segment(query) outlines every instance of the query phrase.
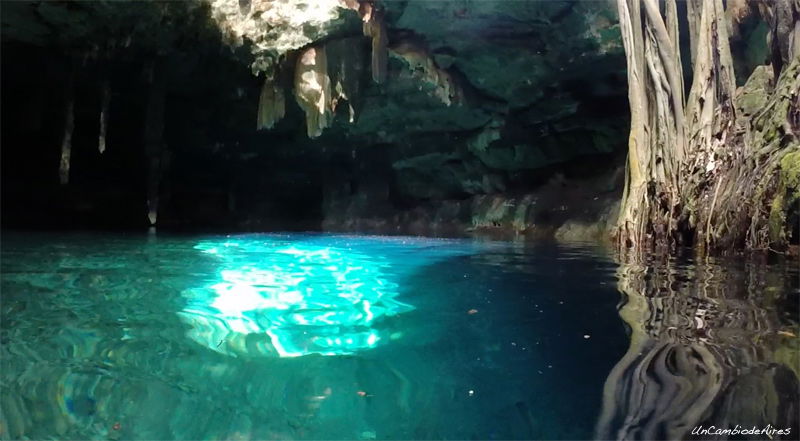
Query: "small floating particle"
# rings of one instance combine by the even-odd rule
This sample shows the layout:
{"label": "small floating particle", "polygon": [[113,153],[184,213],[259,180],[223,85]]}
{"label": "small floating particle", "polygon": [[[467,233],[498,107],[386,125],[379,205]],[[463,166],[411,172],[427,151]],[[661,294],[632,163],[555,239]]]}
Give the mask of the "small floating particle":
{"label": "small floating particle", "polygon": [[364,391],[356,391],[357,395],[361,397],[373,397],[373,395],[368,393]]}
{"label": "small floating particle", "polygon": [[590,335],[588,334],[586,334],[582,337],[585,339],[589,339],[590,337]]}
{"label": "small floating particle", "polygon": [[120,422],[115,422],[112,427],[113,430],[119,430],[121,429],[121,425]]}
{"label": "small floating particle", "polygon": [[466,312],[470,315],[472,315],[478,313],[478,310],[476,309],[471,309]]}
{"label": "small floating particle", "polygon": [[469,390],[468,393],[469,396],[473,396],[474,394],[474,390]]}

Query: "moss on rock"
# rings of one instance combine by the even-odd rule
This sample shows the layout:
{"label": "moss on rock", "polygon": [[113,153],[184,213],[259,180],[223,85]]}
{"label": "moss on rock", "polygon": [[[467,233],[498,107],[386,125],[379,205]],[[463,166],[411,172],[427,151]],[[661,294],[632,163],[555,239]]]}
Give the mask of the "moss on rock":
{"label": "moss on rock", "polygon": [[784,242],[786,237],[786,221],[788,212],[791,208],[800,198],[800,151],[796,150],[784,155],[780,162],[779,182],[777,190],[771,205],[769,221],[769,238],[772,243]]}

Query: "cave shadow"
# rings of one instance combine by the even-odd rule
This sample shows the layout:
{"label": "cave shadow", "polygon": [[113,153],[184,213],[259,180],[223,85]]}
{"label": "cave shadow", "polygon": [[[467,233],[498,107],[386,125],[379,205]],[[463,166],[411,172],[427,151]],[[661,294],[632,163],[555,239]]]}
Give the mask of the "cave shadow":
{"label": "cave shadow", "polygon": [[[472,254],[448,258],[418,269],[401,280],[399,299],[413,305],[417,310],[386,320],[387,325],[402,331],[402,338],[375,350],[384,361],[433,392],[413,396],[435,419],[402,414],[414,438],[457,437],[479,439],[610,439],[622,434],[631,439],[670,439],[690,437],[695,426],[790,428],[790,435],[772,433],[773,437],[790,439],[798,429],[797,320],[798,269],[783,262],[721,260],[699,263],[683,257],[666,264],[655,259],[644,265],[616,264],[595,250],[540,244],[521,246],[505,244]],[[454,427],[441,424],[454,418],[470,422]]]}
{"label": "cave shadow", "polygon": [[[199,224],[209,228],[292,228],[320,229],[321,182],[314,179],[316,168],[301,176],[287,175],[285,169],[298,169],[299,160],[281,153],[274,145],[292,142],[293,136],[284,133],[267,136],[256,131],[255,120],[260,82],[248,68],[249,42],[233,50],[213,18],[208,4],[187,2],[98,2],[84,1],[61,3],[29,1],[3,5],[9,22],[4,24],[2,76],[2,228],[25,229],[77,229],[138,230],[147,227],[147,193],[149,160],[146,140],[153,65],[165,83],[162,126],[159,226],[176,230]],[[59,165],[69,91],[74,98],[74,124],[69,184],[59,184]],[[71,20],[49,24],[51,34],[36,40],[19,30],[26,22],[63,16]],[[107,110],[106,151],[99,152],[100,115],[104,99],[104,83],[111,93]],[[267,218],[267,222],[254,222],[257,217]],[[83,19],[87,26],[74,25]]]}
{"label": "cave shadow", "polygon": [[447,258],[414,271],[399,281],[399,300],[415,306],[415,311],[386,319],[385,324],[403,334],[402,338],[375,350],[376,355],[406,375],[418,388],[434,391],[416,395],[426,413],[439,417],[423,418],[417,414],[398,415],[398,419],[407,421],[406,436],[421,439],[439,438],[486,439],[590,439],[601,406],[603,385],[608,373],[627,347],[627,337],[616,308],[620,298],[613,281],[613,264],[595,250],[566,248],[551,244],[524,245],[493,242],[471,254]]}

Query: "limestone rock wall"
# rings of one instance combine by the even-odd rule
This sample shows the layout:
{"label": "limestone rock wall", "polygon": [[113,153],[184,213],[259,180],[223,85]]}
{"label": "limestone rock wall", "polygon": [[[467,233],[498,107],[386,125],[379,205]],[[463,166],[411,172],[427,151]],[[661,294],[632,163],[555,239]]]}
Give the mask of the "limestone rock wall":
{"label": "limestone rock wall", "polygon": [[[8,188],[34,189],[35,198],[17,192],[7,196],[32,218],[55,222],[120,217],[147,224],[147,200],[158,201],[158,225],[204,223],[253,226],[273,224],[270,218],[309,220],[311,225],[342,224],[336,216],[395,218],[421,213],[432,222],[451,222],[467,228],[492,228],[496,209],[486,201],[497,197],[519,205],[566,168],[585,160],[612,169],[622,161],[627,125],[624,60],[613,8],[605,3],[573,0],[538,2],[429,2],[254,0],[202,0],[183,2],[55,2],[32,0],[3,4],[3,106],[30,109],[19,115],[3,114],[8,160],[18,165],[3,176]],[[66,91],[74,88],[76,99],[68,185],[50,186],[58,178]],[[146,66],[155,59],[161,60],[164,108],[158,121],[148,122]],[[144,141],[146,130],[163,124],[161,141]],[[498,222],[512,230],[524,230],[521,216]],[[78,76],[72,87],[61,73],[73,62]],[[342,175],[338,185],[328,186],[333,170]],[[68,211],[54,216],[47,207],[61,207]],[[118,207],[106,201],[126,201]]]}

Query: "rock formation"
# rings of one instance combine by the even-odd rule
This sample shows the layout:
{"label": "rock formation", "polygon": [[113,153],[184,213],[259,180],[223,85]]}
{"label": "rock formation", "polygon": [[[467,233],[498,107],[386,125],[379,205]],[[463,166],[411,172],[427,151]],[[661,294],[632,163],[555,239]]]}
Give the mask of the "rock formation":
{"label": "rock formation", "polygon": [[323,130],[330,125],[332,118],[332,100],[330,78],[328,74],[327,59],[325,46],[307,48],[298,57],[294,75],[294,93],[298,104],[305,113],[307,133],[310,138],[315,138],[321,135]]}
{"label": "rock formation", "polygon": [[111,93],[109,81],[106,80],[102,82],[101,88],[102,92],[100,113],[99,118],[98,151],[101,154],[105,152],[109,112],[111,97]]}
{"label": "rock formation", "polygon": [[[573,0],[538,2],[322,1],[310,3],[293,0],[225,0],[178,2],[53,2],[31,0],[3,5],[3,105],[25,111],[4,114],[4,162],[18,165],[3,171],[6,188],[30,188],[38,197],[7,192],[4,201],[20,222],[148,222],[149,216],[160,225],[215,224],[267,228],[300,219],[312,228],[364,225],[449,226],[457,230],[544,231],[566,237],[605,232],[624,181],[619,173],[630,125],[624,48],[614,4]],[[778,81],[744,83],[773,49],[764,42],[769,26],[788,30],[784,13],[764,18],[758,4],[741,13],[731,57],[747,54],[747,61],[737,64],[736,86],[745,86],[742,97],[733,100],[764,125],[737,121],[736,137],[756,136],[777,141],[782,130],[771,111],[756,117],[760,105],[783,109],[785,104],[755,90],[772,91]],[[769,189],[785,188],[781,213],[763,207],[758,215],[775,225],[774,239],[796,243],[792,167],[763,169],[775,176]],[[67,92],[74,93],[74,130],[67,129]],[[142,73],[157,59],[156,84]],[[675,38],[673,19],[664,21],[666,38]],[[684,42],[669,53],[692,58]],[[47,177],[31,164],[51,163]],[[71,184],[61,189],[55,167]],[[72,86],[68,74],[73,58],[77,66]],[[690,38],[696,40],[700,23],[692,23]],[[711,230],[726,223],[712,215]],[[719,189],[718,203],[726,197],[725,188]],[[662,112],[652,118],[673,118]],[[671,132],[653,132],[665,139]]]}
{"label": "rock formation", "polygon": [[259,98],[257,122],[257,129],[270,129],[280,120],[285,116],[285,99],[283,90],[271,77],[264,80]]}
{"label": "rock formation", "polygon": [[363,21],[363,34],[371,38],[371,69],[373,82],[382,83],[386,78],[387,62],[388,30],[384,18],[384,10],[376,6],[374,2],[370,1],[366,1],[359,4],[359,13]]}

